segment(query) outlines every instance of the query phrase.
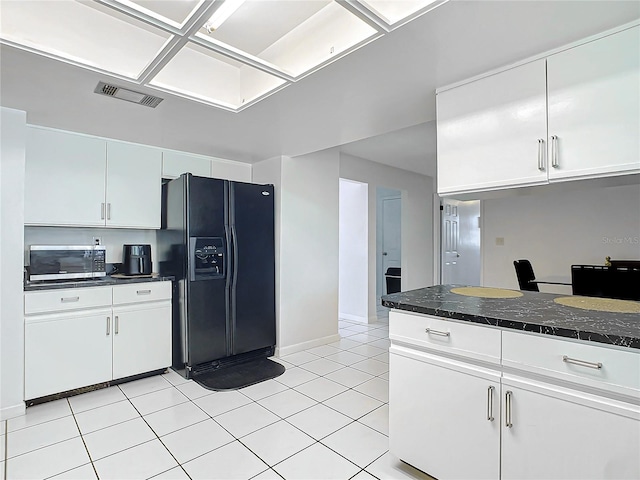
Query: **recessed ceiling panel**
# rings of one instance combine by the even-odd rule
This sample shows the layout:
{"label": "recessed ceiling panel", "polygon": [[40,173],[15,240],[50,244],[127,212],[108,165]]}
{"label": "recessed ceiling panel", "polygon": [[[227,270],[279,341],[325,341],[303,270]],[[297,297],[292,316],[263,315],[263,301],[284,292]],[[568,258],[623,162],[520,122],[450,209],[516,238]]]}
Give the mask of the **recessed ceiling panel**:
{"label": "recessed ceiling panel", "polygon": [[388,24],[393,25],[426,7],[439,0],[360,0],[364,5],[386,21]]}
{"label": "recessed ceiling panel", "polygon": [[154,58],[170,37],[170,34],[96,3],[72,1],[31,1],[3,1],[0,25],[0,38],[31,49],[66,59],[72,62],[104,70],[135,79]]}
{"label": "recessed ceiling panel", "polygon": [[223,43],[275,66],[294,77],[300,76],[319,65],[336,57],[377,34],[377,31],[334,1],[322,0],[298,1],[273,1],[247,0],[219,27],[211,33],[199,32],[196,36],[202,40]]}
{"label": "recessed ceiling panel", "polygon": [[133,8],[174,26],[178,28],[182,26],[195,10],[204,0],[117,0],[118,2]]}
{"label": "recessed ceiling panel", "polygon": [[169,91],[173,91],[192,98],[202,100],[232,109],[237,109],[266,94],[282,86],[286,82],[279,78],[194,44],[189,44],[178,52],[149,84]]}

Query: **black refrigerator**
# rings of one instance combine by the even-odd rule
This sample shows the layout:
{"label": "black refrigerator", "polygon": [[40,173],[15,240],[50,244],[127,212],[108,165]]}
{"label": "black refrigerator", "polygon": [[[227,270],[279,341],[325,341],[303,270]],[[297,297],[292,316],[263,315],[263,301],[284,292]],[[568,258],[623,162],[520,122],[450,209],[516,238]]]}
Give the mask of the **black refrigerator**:
{"label": "black refrigerator", "polygon": [[187,173],[163,185],[162,229],[158,233],[158,250],[161,257],[161,273],[175,276],[173,291],[173,369],[187,378],[244,360],[273,355],[276,340],[275,293],[274,185],[261,185],[194,176]]}

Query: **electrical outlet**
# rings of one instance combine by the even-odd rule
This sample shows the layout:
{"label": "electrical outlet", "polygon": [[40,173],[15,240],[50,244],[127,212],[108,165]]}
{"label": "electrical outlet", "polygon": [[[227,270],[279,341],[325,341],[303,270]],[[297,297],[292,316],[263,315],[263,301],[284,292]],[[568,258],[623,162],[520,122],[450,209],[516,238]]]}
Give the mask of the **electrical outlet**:
{"label": "electrical outlet", "polygon": [[95,237],[94,235],[93,240],[93,244],[96,245],[101,245],[102,243],[102,238],[100,237]]}

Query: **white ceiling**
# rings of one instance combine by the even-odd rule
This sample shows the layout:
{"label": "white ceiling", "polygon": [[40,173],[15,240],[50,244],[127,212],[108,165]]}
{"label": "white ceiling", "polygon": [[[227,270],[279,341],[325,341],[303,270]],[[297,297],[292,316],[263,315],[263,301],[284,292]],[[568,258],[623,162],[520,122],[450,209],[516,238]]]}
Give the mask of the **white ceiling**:
{"label": "white ceiling", "polygon": [[527,57],[640,18],[640,1],[457,1],[453,0],[252,106],[238,113],[229,112],[164,93],[159,94],[164,100],[156,110],[94,94],[93,90],[100,80],[158,95],[157,91],[3,45],[0,52],[0,105],[27,111],[29,123],[249,162],[253,162],[279,155],[295,156],[341,145],[346,153],[422,173],[432,174],[435,157],[435,89],[439,87]]}

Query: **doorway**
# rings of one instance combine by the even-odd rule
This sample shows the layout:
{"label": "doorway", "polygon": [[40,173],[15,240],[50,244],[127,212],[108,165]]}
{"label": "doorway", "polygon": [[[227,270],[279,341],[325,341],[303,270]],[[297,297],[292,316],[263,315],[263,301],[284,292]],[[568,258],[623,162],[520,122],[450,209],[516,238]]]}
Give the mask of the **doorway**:
{"label": "doorway", "polygon": [[381,187],[377,187],[377,246],[376,251],[377,259],[376,263],[377,267],[377,273],[376,292],[378,299],[377,304],[380,305],[380,296],[387,294],[385,273],[389,267],[401,267],[401,233],[402,227],[401,223],[402,209],[401,191],[389,188]]}
{"label": "doorway", "polygon": [[477,286],[481,285],[481,246],[480,223],[480,200],[466,201],[461,201],[450,199],[443,199],[441,205],[441,284],[456,284]]}
{"label": "doorway", "polygon": [[339,183],[339,288],[338,304],[339,318],[364,323],[368,322],[368,223],[368,184],[340,178]]}

